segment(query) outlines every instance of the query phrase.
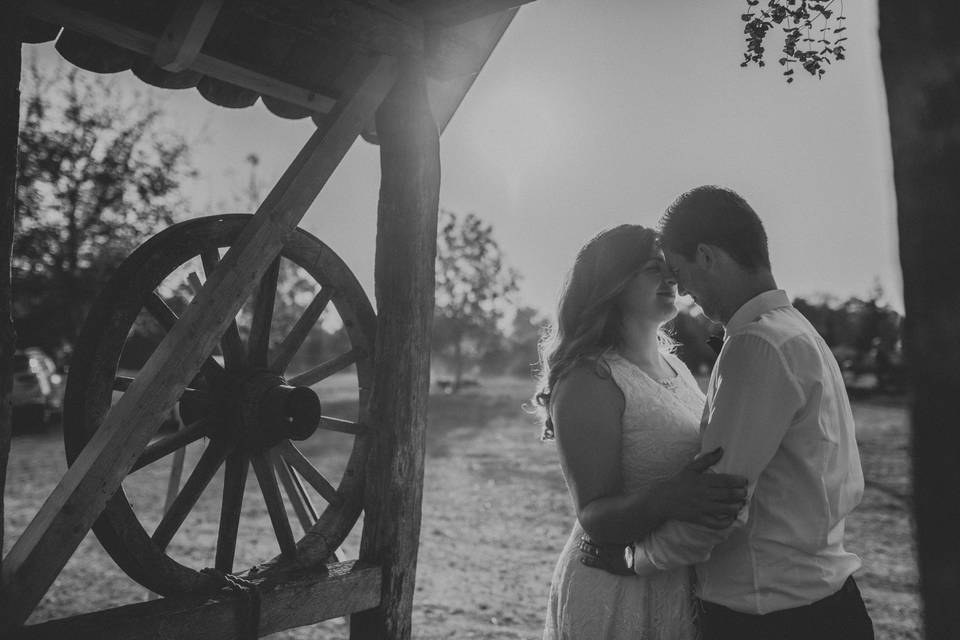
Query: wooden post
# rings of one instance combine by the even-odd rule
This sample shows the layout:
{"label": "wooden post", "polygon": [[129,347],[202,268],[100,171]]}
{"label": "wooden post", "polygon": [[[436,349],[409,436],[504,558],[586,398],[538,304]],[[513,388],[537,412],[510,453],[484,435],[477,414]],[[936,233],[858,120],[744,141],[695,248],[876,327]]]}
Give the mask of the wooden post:
{"label": "wooden post", "polygon": [[21,47],[19,33],[21,18],[21,4],[13,1],[0,10],[0,550],[3,546],[5,520],[3,499],[11,436],[11,420],[12,364],[16,341],[12,318],[11,283],[10,267],[16,206],[16,187],[19,123],[19,87],[21,64]]}
{"label": "wooden post", "polygon": [[407,639],[411,634],[411,618],[420,527],[426,419],[429,388],[430,338],[434,305],[434,269],[440,174],[438,131],[428,105],[422,61],[406,59],[394,89],[377,112],[376,122],[381,154],[381,176],[375,268],[378,327],[375,356],[375,372],[370,408],[371,451],[366,467],[365,518],[359,559],[383,567],[381,602],[378,608],[352,616],[350,637],[354,640]]}
{"label": "wooden post", "polygon": [[955,28],[960,20],[960,5],[954,0],[880,0],[880,40],[891,133],[898,212],[900,257],[903,274],[905,306],[904,342],[912,386],[912,423],[914,478],[914,505],[925,629],[927,638],[960,638],[960,500],[956,497],[960,481],[960,434],[958,427],[956,399],[960,394],[960,212],[960,39]]}

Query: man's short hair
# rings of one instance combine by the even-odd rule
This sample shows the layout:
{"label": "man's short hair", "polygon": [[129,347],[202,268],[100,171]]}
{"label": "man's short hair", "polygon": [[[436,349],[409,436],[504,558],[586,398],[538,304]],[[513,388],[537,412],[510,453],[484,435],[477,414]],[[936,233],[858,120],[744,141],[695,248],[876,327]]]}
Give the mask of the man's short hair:
{"label": "man's short hair", "polygon": [[659,223],[660,242],[664,248],[692,260],[698,244],[702,243],[719,247],[725,251],[741,266],[752,271],[762,268],[770,269],[767,237],[760,218],[742,197],[730,189],[711,185],[698,187],[679,196],[667,209]]}

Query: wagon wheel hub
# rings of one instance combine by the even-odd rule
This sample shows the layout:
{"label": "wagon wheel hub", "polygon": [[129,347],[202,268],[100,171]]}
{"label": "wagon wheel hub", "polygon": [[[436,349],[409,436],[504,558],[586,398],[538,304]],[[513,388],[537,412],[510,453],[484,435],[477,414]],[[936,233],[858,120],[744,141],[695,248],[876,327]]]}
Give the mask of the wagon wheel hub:
{"label": "wagon wheel hub", "polygon": [[243,378],[227,381],[221,396],[221,402],[224,410],[221,415],[230,416],[221,426],[222,432],[226,437],[235,441],[242,448],[251,453],[271,448],[286,439],[295,440],[305,440],[315,432],[321,417],[321,403],[316,393],[309,387],[288,385],[283,377],[267,370],[258,370],[247,374]]}

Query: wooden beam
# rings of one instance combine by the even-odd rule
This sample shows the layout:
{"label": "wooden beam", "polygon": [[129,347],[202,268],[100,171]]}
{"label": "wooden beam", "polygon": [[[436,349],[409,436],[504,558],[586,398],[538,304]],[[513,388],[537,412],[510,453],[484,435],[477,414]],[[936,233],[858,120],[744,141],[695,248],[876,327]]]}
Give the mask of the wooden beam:
{"label": "wooden beam", "polygon": [[377,112],[376,124],[380,142],[381,178],[376,247],[375,280],[378,315],[374,379],[369,411],[371,447],[365,470],[364,524],[359,558],[383,566],[384,577],[380,607],[351,617],[352,640],[407,639],[411,634],[411,616],[420,528],[427,406],[429,391],[430,341],[434,304],[434,269],[440,176],[439,134],[429,106],[424,65],[421,59],[406,59],[394,90]]}
{"label": "wooden beam", "polygon": [[153,62],[168,71],[175,72],[183,71],[191,66],[204,43],[223,4],[223,0],[181,0],[171,20],[161,36],[153,53]]}
{"label": "wooden beam", "polygon": [[[158,638],[202,638],[206,640],[229,640],[246,637],[249,601],[246,594],[224,590],[213,595],[208,594],[159,599],[28,626],[5,638],[12,640],[60,640],[64,638],[109,638],[113,640],[154,640]],[[302,573],[268,585],[250,575],[246,577],[260,586],[261,597],[260,636],[287,629],[307,625],[374,607],[378,604],[382,574],[379,568],[356,562],[347,562],[321,568],[312,574]]]}
{"label": "wooden beam", "polygon": [[913,499],[925,638],[960,638],[960,544],[960,500],[956,499],[960,480],[960,431],[956,427],[956,399],[960,394],[960,257],[956,246],[960,233],[960,110],[960,40],[956,33],[960,7],[954,0],[918,0],[909,3],[881,0],[879,4],[879,38],[892,146],[905,310],[903,338],[911,385]]}
{"label": "wooden beam", "polygon": [[0,549],[3,549],[4,509],[4,491],[12,431],[11,398],[13,379],[13,359],[16,343],[16,337],[12,319],[11,282],[10,267],[16,215],[16,189],[18,165],[18,143],[20,98],[19,87],[21,68],[20,26],[23,15],[21,2],[11,2],[0,8]]}
{"label": "wooden beam", "polygon": [[482,18],[527,4],[534,0],[420,0],[409,7],[410,10],[421,15],[425,22],[430,22],[447,26],[454,26]]}
{"label": "wooden beam", "polygon": [[369,72],[356,80],[329,118],[327,127],[316,131],[289,167],[171,331],[165,337],[126,392],[107,414],[106,418],[8,554],[0,578],[0,631],[22,625],[116,490],[188,382],[192,380],[284,244],[290,234],[393,85],[397,71],[393,58],[372,58]]}
{"label": "wooden beam", "polygon": [[[245,67],[199,52],[189,68],[194,71],[303,107],[320,114],[328,114],[337,102],[329,89],[299,87]],[[27,5],[28,12],[37,18],[64,26],[69,29],[110,42],[116,45],[151,57],[158,44],[158,38],[101,17],[95,14],[50,0],[31,0]]]}

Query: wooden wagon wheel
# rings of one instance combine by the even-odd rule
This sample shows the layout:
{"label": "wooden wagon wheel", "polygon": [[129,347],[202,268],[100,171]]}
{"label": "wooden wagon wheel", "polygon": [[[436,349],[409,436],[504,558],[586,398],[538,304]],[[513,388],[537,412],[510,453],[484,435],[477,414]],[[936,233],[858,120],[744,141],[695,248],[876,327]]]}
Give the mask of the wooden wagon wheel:
{"label": "wooden wagon wheel", "polygon": [[[166,595],[210,588],[213,579],[198,570],[208,565],[232,573],[248,469],[252,465],[284,560],[315,563],[330,558],[355,524],[362,509],[362,480],[368,440],[364,435],[367,402],[373,373],[374,310],[354,275],[326,245],[301,229],[293,232],[238,319],[249,318],[249,324],[232,322],[220,341],[222,357],[211,357],[171,410],[178,411],[185,427],[172,433],[162,433],[141,454],[131,473],[198,441],[206,443],[198,462],[152,533],[148,533],[122,487],[112,498],[93,527],[102,545],[128,575],[151,590]],[[178,277],[194,290],[203,285],[199,274],[209,275],[217,266],[222,250],[235,242],[252,216],[233,214],[191,220],[171,226],[142,245],[125,260],[93,305],[78,340],[65,393],[63,426],[67,460],[72,463],[109,411],[114,393],[128,388],[133,378],[117,374],[121,356],[134,322],[145,314],[168,330],[178,317],[159,290]],[[220,467],[225,465],[220,519],[214,561],[191,568],[171,557],[166,548]],[[271,348],[271,328],[280,269],[300,268],[320,286],[284,338]],[[329,302],[339,315],[350,344],[340,355],[291,376],[287,370]],[[338,485],[334,486],[293,443],[310,437],[317,428],[353,434],[352,448]],[[318,395],[310,386],[352,366],[356,369],[356,415],[350,420],[324,416]],[[281,486],[306,532],[297,542],[289,523]],[[313,509],[304,482],[328,504],[319,516]]]}

